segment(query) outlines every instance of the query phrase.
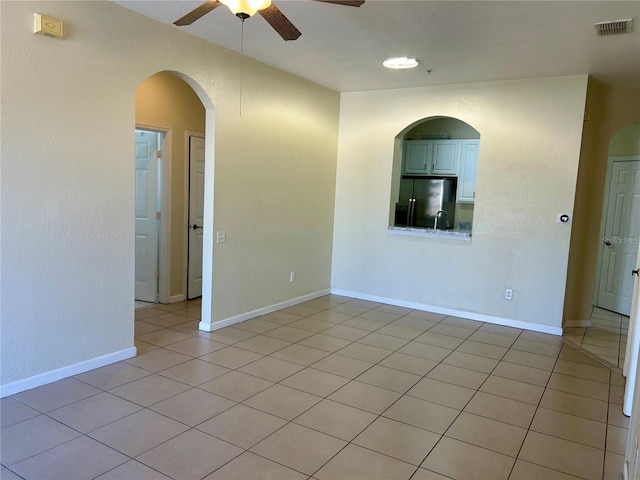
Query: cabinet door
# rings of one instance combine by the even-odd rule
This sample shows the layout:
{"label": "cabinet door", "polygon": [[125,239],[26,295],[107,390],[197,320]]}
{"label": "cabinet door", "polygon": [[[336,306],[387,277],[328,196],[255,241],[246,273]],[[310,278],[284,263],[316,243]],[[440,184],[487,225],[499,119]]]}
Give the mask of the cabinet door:
{"label": "cabinet door", "polygon": [[460,168],[457,191],[457,201],[463,203],[473,203],[475,199],[477,167],[479,147],[479,140],[470,140],[461,142],[460,163]]}
{"label": "cabinet door", "polygon": [[452,140],[445,140],[443,141],[434,141],[433,146],[433,163],[431,173],[434,175],[455,176],[458,172],[458,162],[460,141]]}
{"label": "cabinet door", "polygon": [[431,150],[432,146],[431,142],[425,141],[406,141],[404,148],[404,166],[403,171],[407,174],[430,174],[431,156]]}

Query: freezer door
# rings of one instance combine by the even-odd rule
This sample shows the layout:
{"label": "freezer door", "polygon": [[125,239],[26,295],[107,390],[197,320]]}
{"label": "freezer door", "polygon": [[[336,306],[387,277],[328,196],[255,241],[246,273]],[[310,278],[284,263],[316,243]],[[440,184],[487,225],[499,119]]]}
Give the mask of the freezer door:
{"label": "freezer door", "polygon": [[415,199],[415,211],[413,221],[414,226],[424,228],[433,227],[433,217],[438,210],[431,212],[433,209],[431,197],[433,196],[433,180],[419,178],[421,179],[416,179],[413,188],[413,195]]}
{"label": "freezer door", "polygon": [[438,228],[449,229],[454,227],[456,200],[456,196],[457,184],[456,179],[444,179],[443,188],[442,203],[439,209],[447,213],[446,221],[440,221],[446,218],[439,218],[438,223]]}
{"label": "freezer door", "polygon": [[438,211],[441,210],[443,190],[443,179],[416,179],[414,187],[414,198],[416,199],[415,214],[415,226],[426,228],[433,228],[435,221],[435,217]]}
{"label": "freezer door", "polygon": [[413,226],[413,208],[414,204],[413,197],[414,179],[402,178],[400,184],[399,199],[396,205],[395,226]]}

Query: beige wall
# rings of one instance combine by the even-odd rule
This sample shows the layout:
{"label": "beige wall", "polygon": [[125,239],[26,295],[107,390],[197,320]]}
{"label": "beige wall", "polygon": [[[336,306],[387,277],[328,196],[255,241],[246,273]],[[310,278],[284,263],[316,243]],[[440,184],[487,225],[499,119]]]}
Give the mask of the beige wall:
{"label": "beige wall", "polygon": [[[574,76],[342,94],[339,144],[332,282],[332,288],[366,297],[384,299],[403,304],[441,310],[467,317],[484,319],[560,333],[571,227],[556,223],[557,212],[572,213],[587,83],[587,76]],[[395,138],[403,130],[421,119],[432,116],[450,116],[466,122],[480,133],[481,140],[472,241],[468,242],[454,240],[393,235],[387,231],[391,180],[399,167],[394,161]],[[504,300],[505,288],[513,288],[513,301]]]}
{"label": "beige wall", "polygon": [[609,156],[629,156],[640,155],[640,123],[635,123],[627,124],[615,133],[611,140],[609,148]]}
{"label": "beige wall", "polygon": [[[590,80],[586,106],[589,120],[584,122],[575,200],[575,205],[567,279],[566,298],[564,308],[564,322],[581,322],[589,319],[596,280],[604,192],[610,145],[611,140],[618,131],[637,132],[637,127],[627,126],[631,123],[640,121],[640,89],[612,88]],[[618,152],[635,150],[625,142],[625,146],[616,147]]]}
{"label": "beige wall", "polygon": [[172,73],[160,72],[148,78],[135,90],[135,108],[136,124],[141,124],[171,129],[171,174],[171,185],[167,186],[171,192],[170,217],[171,221],[170,244],[170,278],[169,295],[176,298],[186,294],[184,272],[185,265],[187,216],[188,201],[185,190],[188,180],[188,161],[187,132],[205,134],[205,109],[195,92],[187,83]]}
{"label": "beige wall", "polygon": [[[134,183],[132,161],[134,157],[135,91],[145,79],[160,71],[181,72],[207,107],[208,171],[213,174],[213,228],[227,231],[227,242],[208,252],[213,265],[210,314],[214,322],[329,288],[339,107],[339,94],[244,57],[242,117],[239,106],[239,56],[109,2],[93,1],[0,2],[2,91],[1,200],[1,384],[16,389],[26,381],[48,379],[56,369],[62,375],[119,359],[133,348],[134,238]],[[33,12],[46,14],[65,22],[66,38],[59,40],[32,33]],[[296,283],[288,283],[291,270],[297,273]]]}

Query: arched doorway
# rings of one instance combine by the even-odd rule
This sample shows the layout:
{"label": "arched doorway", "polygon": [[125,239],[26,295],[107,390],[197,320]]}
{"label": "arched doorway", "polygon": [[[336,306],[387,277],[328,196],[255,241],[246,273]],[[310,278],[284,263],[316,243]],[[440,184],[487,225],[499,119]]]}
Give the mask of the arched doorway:
{"label": "arched doorway", "polygon": [[602,224],[602,241],[599,257],[599,274],[597,280],[597,293],[595,299],[595,306],[626,316],[630,314],[633,283],[629,274],[636,264],[637,247],[640,234],[640,123],[632,123],[619,130],[612,138],[609,145],[609,155]]}
{"label": "arched doorway", "polygon": [[[209,325],[211,321],[211,291],[213,235],[213,214],[214,126],[215,110],[206,92],[191,78],[178,72],[165,71],[154,74],[141,83],[136,91],[136,130],[160,133],[164,146],[161,159],[158,163],[159,175],[158,203],[161,207],[158,216],[160,245],[157,255],[160,275],[158,300],[172,310],[175,303],[189,301],[184,305],[194,312],[197,308],[197,318],[201,324]],[[189,288],[189,280],[194,278],[199,282],[198,289]],[[201,243],[194,254],[194,240]],[[196,229],[190,228],[193,224],[197,225]],[[195,221],[194,212],[199,216]]]}
{"label": "arched doorway", "polygon": [[[600,231],[593,230],[594,237],[598,233],[598,243],[593,250],[598,252],[592,259],[595,274],[592,283],[591,307],[583,324],[571,322],[565,327],[564,337],[578,345],[584,350],[618,368],[622,368],[625,364],[633,288],[631,271],[637,263],[640,208],[640,195],[633,192],[640,187],[640,123],[634,122],[623,127],[610,137],[607,153],[607,164],[602,201]],[[594,208],[591,215],[599,215]]]}
{"label": "arched doorway", "polygon": [[[167,304],[201,296],[201,288],[187,295],[189,281],[201,277],[201,261],[189,263],[188,258],[202,258],[202,237],[198,231],[191,232],[186,227],[189,223],[189,209],[201,213],[203,198],[204,148],[205,124],[205,108],[193,89],[183,80],[171,73],[159,72],[146,79],[136,91],[136,300],[149,300],[149,283],[157,279],[156,301]],[[202,173],[196,176],[200,181],[194,183],[189,173],[193,162],[199,154]],[[159,148],[149,147],[150,142],[156,144]],[[194,147],[196,138],[199,147]]]}

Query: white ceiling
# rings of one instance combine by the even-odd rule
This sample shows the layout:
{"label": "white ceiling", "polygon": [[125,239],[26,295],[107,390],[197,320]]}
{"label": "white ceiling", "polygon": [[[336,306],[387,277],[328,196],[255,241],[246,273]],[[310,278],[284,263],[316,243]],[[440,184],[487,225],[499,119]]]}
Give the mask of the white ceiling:
{"label": "white ceiling", "polygon": [[[367,0],[363,6],[356,8],[305,0],[272,0],[303,34],[297,41],[284,42],[259,14],[245,21],[243,54],[338,91],[356,91],[496,80],[580,74],[589,74],[603,83],[631,87],[640,87],[640,1],[452,1]],[[220,6],[188,27],[173,27],[236,51],[241,51],[241,22],[224,6]],[[116,0],[118,4],[169,25],[199,4],[204,0]],[[597,37],[593,23],[630,18],[635,21],[631,34]],[[421,65],[415,70],[391,71],[381,66],[384,57],[404,55],[416,57]]]}

